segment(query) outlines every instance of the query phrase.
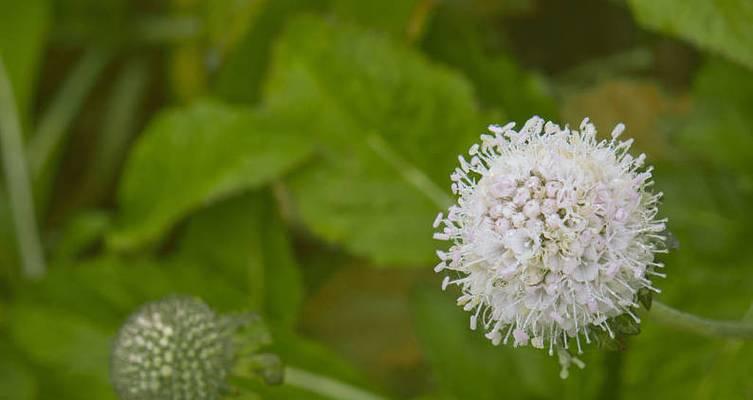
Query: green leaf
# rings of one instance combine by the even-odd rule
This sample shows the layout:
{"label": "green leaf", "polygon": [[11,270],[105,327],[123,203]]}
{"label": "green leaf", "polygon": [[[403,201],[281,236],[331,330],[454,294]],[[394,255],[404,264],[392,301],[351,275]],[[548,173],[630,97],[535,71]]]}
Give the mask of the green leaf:
{"label": "green leaf", "polygon": [[751,252],[746,239],[753,231],[748,205],[753,199],[753,161],[748,154],[753,142],[749,127],[753,124],[750,108],[753,103],[753,72],[732,63],[712,59],[700,69],[693,85],[694,102],[691,113],[671,126],[674,149],[677,153],[671,163],[657,165],[657,185],[665,194],[662,210],[669,219],[669,227],[678,237],[681,247],[670,256],[687,258],[692,265],[707,264],[717,268],[729,262],[735,263],[742,257],[747,257]]}
{"label": "green leaf", "polygon": [[274,202],[270,194],[265,191],[249,193],[234,197],[201,211],[191,218],[185,235],[180,242],[180,257],[194,263],[199,263],[224,275],[237,287],[247,292],[250,306],[263,312],[268,321],[292,328],[297,318],[303,295],[301,273],[294,257],[285,228],[274,206]]}
{"label": "green leaf", "polygon": [[[53,368],[65,368],[74,373],[92,374],[106,380],[106,376],[102,378],[103,369],[109,362],[109,343],[110,339],[107,331],[80,316],[52,307],[24,305],[17,305],[11,311],[12,322],[10,326],[11,337],[19,347],[24,349],[35,362]],[[51,324],[55,329],[50,329]]]}
{"label": "green leaf", "polygon": [[638,22],[651,29],[676,36],[693,43],[703,49],[721,54],[752,69],[753,67],[753,4],[747,0],[631,0],[629,3]]}
{"label": "green leaf", "polygon": [[737,170],[753,177],[753,163],[748,150],[753,147],[753,138],[749,128],[753,120],[750,111],[753,104],[753,72],[737,65],[719,60],[709,60],[699,71],[692,86],[695,99],[693,112],[678,136],[678,143],[693,156],[706,159],[712,162],[718,167]]}
{"label": "green leaf", "polygon": [[115,400],[115,396],[110,386],[109,377],[110,344],[113,331],[81,315],[53,306],[26,304],[19,304],[13,308],[11,316],[13,320],[10,329],[11,340],[37,368],[39,384],[39,398],[82,399],[95,398],[105,400]]}
{"label": "green leaf", "polygon": [[[740,65],[711,59],[700,68],[693,84],[693,107],[687,117],[677,121],[667,121],[671,128],[674,154],[671,159],[656,166],[656,186],[665,193],[661,212],[669,218],[669,227],[679,240],[681,246],[662,259],[668,278],[657,282],[663,293],[655,298],[680,309],[713,319],[739,319],[750,306],[753,283],[750,267],[753,255],[749,242],[753,228],[749,205],[753,199],[753,163],[745,150],[750,148],[751,105],[753,100],[750,80],[753,73]],[[702,399],[745,398],[753,389],[748,378],[753,367],[753,346],[749,343],[709,339],[655,324],[649,319],[641,323],[641,334],[631,338],[626,358],[625,377],[625,398],[665,397]]]}
{"label": "green leaf", "polygon": [[7,69],[15,94],[17,107],[23,119],[30,104],[34,85],[37,75],[49,22],[50,7],[48,0],[32,0],[26,1],[0,0],[0,54]]}
{"label": "green leaf", "polygon": [[437,288],[419,288],[414,299],[414,311],[416,326],[420,341],[432,369],[440,393],[450,395],[458,399],[499,399],[502,392],[506,398],[592,398],[602,378],[602,371],[598,368],[599,354],[589,353],[577,356],[586,362],[587,366],[585,370],[572,370],[568,380],[559,379],[559,365],[556,358],[548,356],[545,351],[529,348],[513,348],[509,345],[495,347],[478,332],[472,332],[468,326],[468,314],[455,304],[450,293],[444,293]]}
{"label": "green leaf", "polygon": [[131,312],[144,303],[156,300],[172,294],[181,294],[198,296],[220,312],[241,311],[249,307],[245,292],[236,288],[230,279],[217,273],[213,268],[186,260],[175,260],[160,262],[142,259],[123,259],[111,257],[102,257],[80,263],[73,268],[56,264],[41,282],[26,283],[18,288],[17,304],[46,305],[54,304],[57,308],[87,319],[114,332]]}
{"label": "green leaf", "polygon": [[449,206],[451,200],[443,188],[449,187],[449,175],[459,154],[467,148],[482,128],[469,85],[455,73],[430,63],[415,52],[392,42],[382,35],[348,26],[336,25],[312,18],[295,19],[277,45],[266,99],[268,107],[300,121],[307,121],[298,128],[308,131],[320,141],[321,159],[293,176],[289,185],[300,215],[310,229],[327,240],[341,244],[354,254],[368,257],[379,264],[417,265],[434,259],[431,222],[439,210]]}
{"label": "green leaf", "polygon": [[714,340],[704,337],[699,337],[653,324],[649,320],[640,335],[631,338],[630,347],[626,355],[623,398],[628,399],[655,398],[690,398],[702,400],[745,398],[753,389],[750,377],[753,370],[753,343],[749,342]]}
{"label": "green leaf", "polygon": [[52,257],[53,261],[59,263],[70,262],[101,240],[104,234],[110,225],[110,217],[107,213],[97,210],[85,210],[71,218],[68,222],[56,236],[58,240],[55,243]]}
{"label": "green leaf", "polygon": [[109,244],[116,249],[131,249],[157,240],[175,223],[199,207],[243,190],[260,186],[277,178],[309,154],[310,146],[303,136],[286,133],[285,121],[273,121],[264,113],[203,100],[185,108],[173,109],[160,113],[149,125],[128,159],[119,193],[120,208],[119,227],[109,238]]}
{"label": "green leaf", "polygon": [[4,356],[0,360],[0,398],[11,400],[32,400],[36,399],[37,385],[36,380],[27,366],[10,357],[4,345],[0,350]]}

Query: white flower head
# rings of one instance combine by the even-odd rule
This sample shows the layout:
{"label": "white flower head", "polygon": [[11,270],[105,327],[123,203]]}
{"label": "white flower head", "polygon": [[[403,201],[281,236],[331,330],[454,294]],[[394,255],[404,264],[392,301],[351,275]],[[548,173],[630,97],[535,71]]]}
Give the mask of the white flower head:
{"label": "white flower head", "polygon": [[648,277],[665,275],[655,270],[664,266],[654,260],[655,253],[666,252],[664,235],[666,220],[657,218],[657,206],[662,193],[651,193],[652,169],[644,167],[645,154],[635,157],[628,154],[632,140],[617,140],[625,127],[621,123],[612,131],[611,140],[597,140],[595,127],[585,118],[578,131],[564,128],[535,116],[518,131],[513,130],[515,123],[488,127],[492,135],[481,135],[481,144],[474,144],[469,151],[469,160],[460,155],[460,165],[451,175],[453,192],[458,196],[457,204],[450,207],[446,216],[440,213],[433,225],[439,230],[433,237],[451,242],[449,251],[437,251],[441,261],[434,270],[447,273],[442,286],[457,285],[462,291],[457,303],[471,313],[470,329],[482,328],[494,344],[513,342],[514,347],[530,345],[560,354],[564,376],[570,363],[583,364],[566,351],[571,345],[581,354],[583,341],[590,343],[595,335],[603,332],[614,338],[613,319],[626,315],[639,323],[636,313],[638,292],[648,290],[659,292]]}

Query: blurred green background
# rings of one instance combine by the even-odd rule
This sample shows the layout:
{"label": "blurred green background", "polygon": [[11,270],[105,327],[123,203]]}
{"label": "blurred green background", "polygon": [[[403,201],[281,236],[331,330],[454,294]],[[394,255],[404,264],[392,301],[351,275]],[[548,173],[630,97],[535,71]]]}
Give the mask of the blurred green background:
{"label": "blurred green background", "polygon": [[[753,343],[703,338],[646,322],[621,352],[587,351],[587,368],[560,381],[557,362],[540,351],[493,346],[468,328],[467,318],[431,271],[436,244],[431,238],[435,202],[449,197],[449,174],[457,158],[491,123],[522,122],[534,114],[576,125],[587,115],[606,133],[620,120],[656,169],[656,189],[666,193],[662,210],[681,246],[666,258],[668,278],[658,283],[663,302],[708,317],[738,319],[753,302],[753,44],[753,2],[746,0],[378,0],[23,0],[0,0],[0,53],[16,107],[0,106],[5,168],[0,196],[0,399],[114,399],[107,377],[109,344],[119,325],[136,306],[171,293],[194,294],[221,311],[252,309],[264,315],[274,331],[275,349],[287,363],[355,384],[392,399],[753,399]],[[258,388],[262,399],[319,399],[292,387]],[[34,210],[25,214],[13,200],[27,182],[32,188]],[[42,279],[25,279],[22,265],[43,265],[33,258],[43,256],[47,271]],[[7,127],[16,116],[20,120],[22,148]],[[19,226],[36,226],[39,232],[17,234]],[[10,173],[26,164],[28,177]]]}

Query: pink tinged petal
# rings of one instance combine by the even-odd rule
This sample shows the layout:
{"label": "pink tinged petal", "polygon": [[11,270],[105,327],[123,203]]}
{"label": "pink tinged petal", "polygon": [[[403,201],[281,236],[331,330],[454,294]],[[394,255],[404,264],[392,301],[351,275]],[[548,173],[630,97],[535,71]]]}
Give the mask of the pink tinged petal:
{"label": "pink tinged petal", "polygon": [[515,341],[514,344],[515,347],[524,346],[528,344],[529,336],[522,329],[518,328],[516,328],[513,332],[513,336]]}

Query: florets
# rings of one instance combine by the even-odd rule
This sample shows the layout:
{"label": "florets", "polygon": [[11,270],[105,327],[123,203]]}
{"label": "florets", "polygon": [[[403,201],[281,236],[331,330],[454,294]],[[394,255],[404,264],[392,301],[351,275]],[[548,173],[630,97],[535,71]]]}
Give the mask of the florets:
{"label": "florets", "polygon": [[225,384],[226,377],[232,366],[231,333],[216,314],[202,301],[189,297],[172,297],[164,300],[146,304],[129,318],[118,334],[113,347],[111,374],[114,387],[121,400],[161,400],[218,399]]}
{"label": "florets", "polygon": [[637,292],[647,289],[657,292],[649,277],[664,275],[655,270],[664,266],[654,260],[655,253],[664,252],[665,220],[657,218],[657,206],[662,193],[652,194],[652,169],[644,167],[645,155],[634,157],[628,153],[632,140],[618,141],[624,127],[621,123],[613,130],[611,140],[597,140],[595,127],[586,119],[576,131],[533,116],[519,131],[513,130],[514,124],[490,127],[491,135],[482,135],[480,142],[469,149],[470,160],[459,157],[460,166],[451,175],[453,192],[458,196],[457,204],[449,208],[446,216],[440,213],[435,222],[435,238],[451,242],[449,250],[437,252],[441,261],[434,270],[447,274],[442,286],[457,285],[462,291],[457,303],[471,313],[470,328],[475,329],[480,326],[495,345],[512,341],[512,345],[548,348],[550,354],[566,349],[573,343],[582,352],[581,338],[588,344],[596,330],[614,337],[610,319],[626,314],[638,323],[639,317],[635,313]]}

